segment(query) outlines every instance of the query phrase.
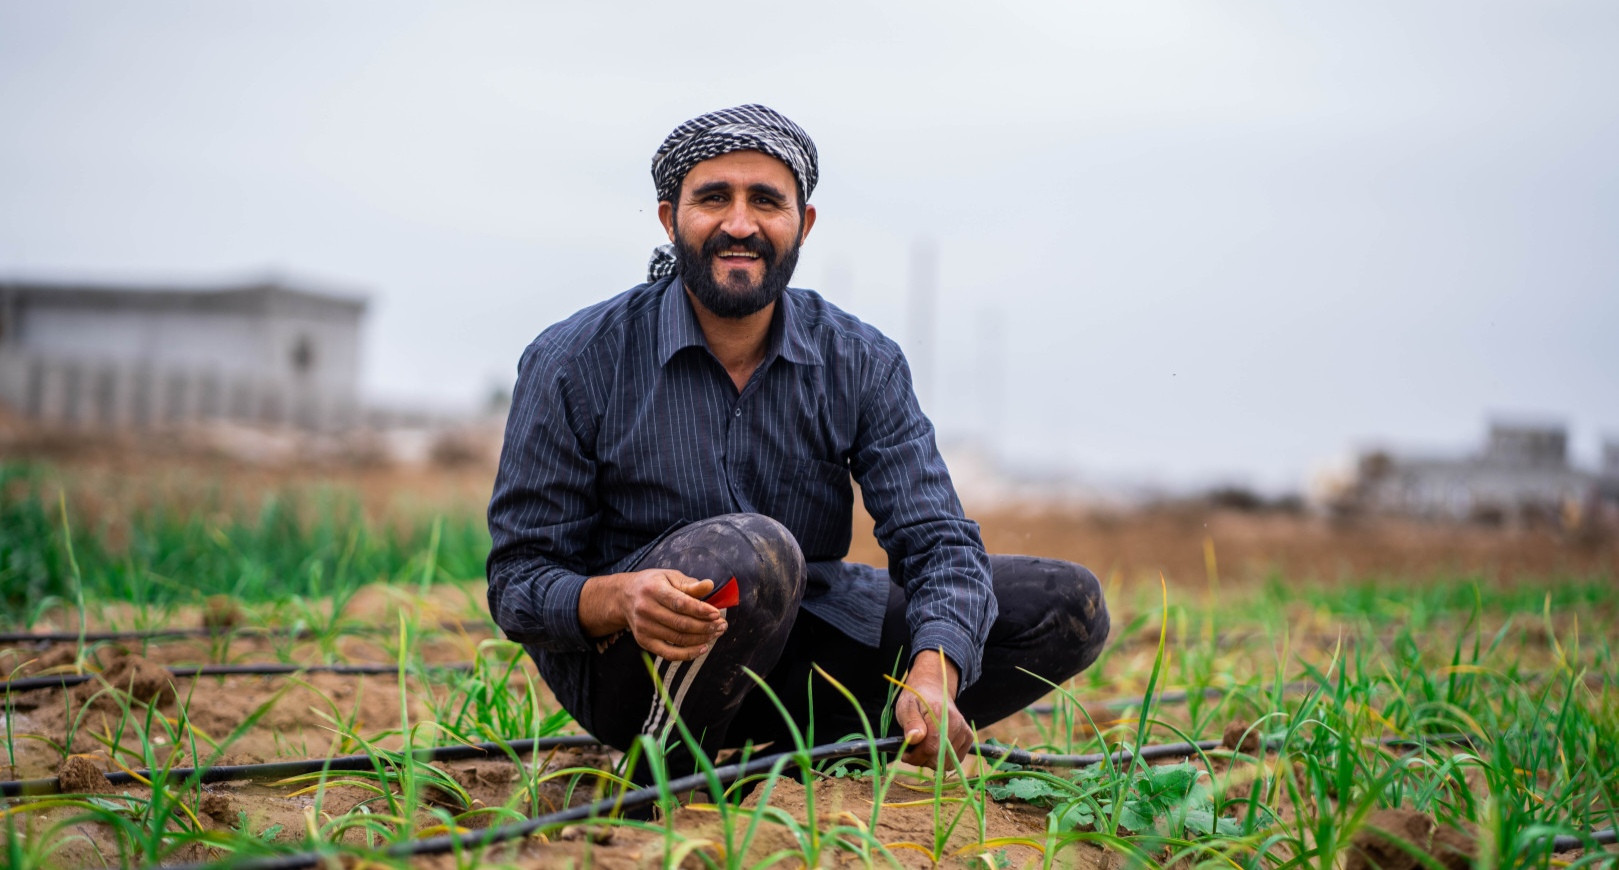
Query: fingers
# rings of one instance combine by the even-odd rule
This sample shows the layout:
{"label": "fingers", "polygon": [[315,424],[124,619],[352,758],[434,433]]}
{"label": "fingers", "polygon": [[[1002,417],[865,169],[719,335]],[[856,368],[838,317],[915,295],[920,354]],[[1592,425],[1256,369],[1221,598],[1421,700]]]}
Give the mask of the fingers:
{"label": "fingers", "polygon": [[665,576],[671,586],[690,597],[697,598],[702,598],[715,588],[715,581],[708,579],[697,580],[677,571],[664,571]]}
{"label": "fingers", "polygon": [[949,733],[950,741],[955,755],[958,759],[965,758],[971,751],[974,735],[963,718],[956,711],[952,710]]}
{"label": "fingers", "polygon": [[709,645],[687,646],[677,646],[648,638],[637,637],[637,643],[648,652],[654,655],[670,661],[687,661],[695,659],[707,651]]}
{"label": "fingers", "polygon": [[657,637],[673,642],[680,640],[683,635],[693,639],[717,637],[723,630],[726,623],[717,610],[712,617],[699,618],[671,608],[657,595],[637,597],[632,606],[629,621],[632,627],[649,630]]}
{"label": "fingers", "polygon": [[[940,765],[940,730],[937,726],[937,706],[930,704],[925,705],[904,692],[896,702],[895,709],[896,722],[900,725],[908,747],[900,759],[904,762],[932,769]],[[948,704],[946,714],[948,742],[956,759],[964,758],[971,746],[972,735],[965,720],[952,704]],[[946,765],[953,753],[946,753]]]}
{"label": "fingers", "polygon": [[937,763],[938,739],[937,734],[931,723],[931,712],[907,693],[902,693],[895,705],[896,720],[902,729],[907,748],[902,757],[903,761],[921,766],[932,766]]}
{"label": "fingers", "polygon": [[692,593],[705,594],[714,587],[711,580],[696,580],[676,571],[648,570],[635,577],[627,619],[632,633],[642,648],[663,658],[680,661],[693,659],[705,652],[728,627],[722,611],[693,597]]}
{"label": "fingers", "polygon": [[647,590],[665,608],[696,620],[714,621],[720,618],[721,610],[699,599],[715,588],[712,579],[696,580],[676,571],[653,571],[648,579]]}

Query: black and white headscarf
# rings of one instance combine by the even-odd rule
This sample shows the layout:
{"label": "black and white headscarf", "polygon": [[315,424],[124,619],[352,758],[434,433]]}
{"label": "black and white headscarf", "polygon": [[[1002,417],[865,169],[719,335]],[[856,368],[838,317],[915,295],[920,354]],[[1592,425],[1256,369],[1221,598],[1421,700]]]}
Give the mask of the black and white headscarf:
{"label": "black and white headscarf", "polygon": [[[749,104],[705,114],[679,125],[665,140],[652,159],[652,174],[659,201],[675,201],[684,176],[698,163],[733,151],[756,150],[781,160],[793,172],[803,200],[807,201],[818,180],[818,156],[814,143],[803,129],[781,114],[763,105]],[[674,274],[675,260],[672,245],[664,245],[654,250],[649,266],[648,281],[655,281]]]}

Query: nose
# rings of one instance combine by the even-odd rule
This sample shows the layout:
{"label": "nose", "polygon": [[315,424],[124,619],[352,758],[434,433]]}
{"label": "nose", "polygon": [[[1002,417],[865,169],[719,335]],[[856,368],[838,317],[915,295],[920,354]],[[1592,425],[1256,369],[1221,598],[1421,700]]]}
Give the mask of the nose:
{"label": "nose", "polygon": [[757,232],[757,223],[748,203],[745,198],[739,198],[730,205],[721,222],[720,229],[735,239],[748,238]]}

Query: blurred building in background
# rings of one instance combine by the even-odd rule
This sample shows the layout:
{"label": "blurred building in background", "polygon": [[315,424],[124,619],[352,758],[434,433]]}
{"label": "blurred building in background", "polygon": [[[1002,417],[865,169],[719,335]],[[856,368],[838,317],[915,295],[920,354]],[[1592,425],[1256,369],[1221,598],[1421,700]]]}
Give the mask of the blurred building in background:
{"label": "blurred building in background", "polygon": [[1340,510],[1440,519],[1519,523],[1542,520],[1576,525],[1584,512],[1619,498],[1619,442],[1605,445],[1602,466],[1595,472],[1575,468],[1569,461],[1567,429],[1560,425],[1533,425],[1499,422],[1491,423],[1483,451],[1468,457],[1417,457],[1376,450],[1361,454],[1351,475],[1325,494],[1329,505]]}
{"label": "blurred building in background", "polygon": [[291,287],[272,281],[203,288],[0,281],[0,400],[16,414],[42,424],[89,429],[147,429],[209,421],[339,432],[359,421],[359,330],[367,306],[364,298]]}

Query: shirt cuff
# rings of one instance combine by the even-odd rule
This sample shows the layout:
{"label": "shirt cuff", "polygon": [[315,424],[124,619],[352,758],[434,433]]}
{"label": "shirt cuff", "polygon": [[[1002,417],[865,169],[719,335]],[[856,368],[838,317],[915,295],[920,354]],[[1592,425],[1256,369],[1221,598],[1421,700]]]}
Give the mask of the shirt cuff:
{"label": "shirt cuff", "polygon": [[913,639],[911,654],[912,660],[925,652],[942,650],[947,658],[956,665],[960,673],[957,695],[976,681],[980,673],[982,646],[978,639],[959,625],[948,621],[934,620],[923,624]]}
{"label": "shirt cuff", "polygon": [[582,589],[588,578],[579,574],[568,573],[557,577],[548,585],[542,607],[542,622],[549,641],[545,646],[560,650],[583,650],[589,648],[591,641],[585,635],[579,620],[579,605]]}

